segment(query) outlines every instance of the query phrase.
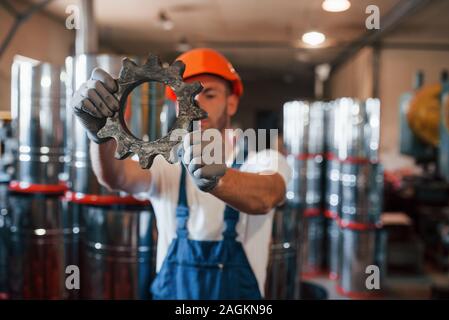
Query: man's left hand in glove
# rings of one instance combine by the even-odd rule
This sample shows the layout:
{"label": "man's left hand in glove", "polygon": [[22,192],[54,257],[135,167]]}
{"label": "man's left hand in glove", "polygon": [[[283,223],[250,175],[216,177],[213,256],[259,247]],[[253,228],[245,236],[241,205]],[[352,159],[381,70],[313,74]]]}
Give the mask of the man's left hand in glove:
{"label": "man's left hand in glove", "polygon": [[[222,139],[217,139],[221,141],[217,141],[216,137],[210,141],[202,141],[202,132],[198,131],[193,131],[184,136],[181,148],[181,152],[182,162],[192,177],[199,189],[205,192],[209,192],[213,190],[219,182],[220,178],[224,176],[227,170]],[[214,152],[218,152],[220,154],[214,154]]]}

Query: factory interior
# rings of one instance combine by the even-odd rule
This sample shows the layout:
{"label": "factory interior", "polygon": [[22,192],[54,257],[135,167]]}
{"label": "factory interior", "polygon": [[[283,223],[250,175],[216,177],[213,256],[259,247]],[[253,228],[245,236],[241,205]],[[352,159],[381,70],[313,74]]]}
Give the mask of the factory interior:
{"label": "factory interior", "polygon": [[[449,0],[0,0],[0,300],[154,300],[158,299],[379,300],[430,300],[449,299]],[[240,129],[233,137],[245,152],[251,141],[245,132],[271,133],[257,138],[259,161],[269,158],[269,164],[251,164],[249,155],[240,168],[221,163],[195,165],[194,144],[183,135],[183,144],[167,140],[174,128],[194,131],[196,121],[217,129]],[[227,104],[220,105],[224,123],[213,118],[218,111],[207,106],[223,95]],[[184,154],[173,161],[174,149]]]}

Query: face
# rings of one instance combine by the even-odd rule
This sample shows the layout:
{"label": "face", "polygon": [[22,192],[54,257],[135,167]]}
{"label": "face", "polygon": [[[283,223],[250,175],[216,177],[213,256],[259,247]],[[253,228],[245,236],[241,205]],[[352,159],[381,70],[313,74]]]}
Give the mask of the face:
{"label": "face", "polygon": [[230,125],[230,118],[234,115],[237,110],[238,102],[238,97],[230,92],[228,87],[226,81],[218,77],[211,75],[197,75],[199,76],[192,77],[186,80],[186,82],[190,83],[199,81],[203,87],[202,92],[197,95],[195,99],[200,107],[208,113],[208,118],[201,120],[201,130],[205,130],[210,128],[214,128],[222,131]]}

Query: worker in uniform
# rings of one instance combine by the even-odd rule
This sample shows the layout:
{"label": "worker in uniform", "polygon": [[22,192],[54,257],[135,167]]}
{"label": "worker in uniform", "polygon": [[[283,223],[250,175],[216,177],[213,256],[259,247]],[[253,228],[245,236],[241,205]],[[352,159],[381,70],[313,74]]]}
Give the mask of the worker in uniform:
{"label": "worker in uniform", "polygon": [[114,139],[100,139],[96,134],[105,124],[107,118],[119,110],[119,104],[114,94],[118,89],[115,80],[102,69],[94,69],[90,79],[77,90],[71,102],[72,108],[78,119],[84,126],[91,141],[90,148],[93,169],[100,183],[111,190],[118,190],[150,199],[155,212],[158,231],[156,277],[151,286],[151,293],[155,299],[259,299],[263,297],[268,261],[274,208],[284,201],[286,186],[290,177],[290,170],[284,157],[275,150],[268,149],[248,152],[243,164],[236,161],[238,152],[244,152],[243,148],[223,148],[222,161],[207,163],[201,158],[207,144],[201,139],[201,133],[209,129],[217,129],[222,135],[221,144],[243,145],[233,140],[233,135],[227,133],[231,125],[231,118],[237,111],[243,88],[242,80],[231,64],[223,55],[212,49],[200,48],[188,51],[177,58],[186,64],[184,82],[200,82],[204,88],[195,98],[198,104],[208,115],[200,124],[200,133],[196,130],[185,135],[180,145],[179,162],[171,165],[159,154],[149,170],[143,170],[134,159],[118,160],[114,158],[116,143]]}

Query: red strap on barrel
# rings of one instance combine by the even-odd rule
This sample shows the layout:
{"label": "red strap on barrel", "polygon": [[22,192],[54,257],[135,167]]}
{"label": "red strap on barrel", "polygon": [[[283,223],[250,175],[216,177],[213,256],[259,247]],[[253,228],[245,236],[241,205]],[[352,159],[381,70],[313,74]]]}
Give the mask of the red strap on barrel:
{"label": "red strap on barrel", "polygon": [[339,213],[329,210],[325,210],[325,217],[327,218],[334,219],[338,220],[339,219],[338,214]]}
{"label": "red strap on barrel", "polygon": [[330,152],[329,152],[325,154],[325,159],[328,160],[336,160],[342,163],[357,164],[376,164],[379,162],[377,161],[371,161],[370,159],[362,157],[354,157],[350,156],[344,159],[340,159],[334,154]]}
{"label": "red strap on barrel", "polygon": [[382,228],[382,226],[381,222],[375,223],[363,223],[351,221],[339,218],[338,221],[339,227],[343,229],[349,229],[357,231],[365,231]]}
{"label": "red strap on barrel", "polygon": [[325,154],[323,153],[304,153],[295,155],[296,160],[305,160],[312,159],[318,156],[324,157]]}
{"label": "red strap on barrel", "polygon": [[349,291],[345,291],[342,287],[337,284],[336,285],[336,290],[338,294],[351,298],[356,299],[364,299],[381,298],[383,295],[383,293],[378,291],[374,290],[370,292],[361,292]]}
{"label": "red strap on barrel", "polygon": [[321,214],[321,210],[318,208],[308,208],[304,210],[304,217],[312,217],[319,216]]}
{"label": "red strap on barrel", "polygon": [[149,206],[151,201],[145,200],[139,200],[134,197],[130,195],[125,196],[107,195],[100,195],[88,194],[76,193],[71,191],[67,191],[64,196],[64,199],[67,201],[79,204],[92,205],[104,206],[117,205],[122,205],[145,206]]}
{"label": "red strap on barrel", "polygon": [[14,192],[27,193],[31,193],[54,194],[62,194],[68,189],[66,184],[62,183],[55,185],[38,184],[34,184],[23,182],[15,181],[11,181],[9,185],[9,190]]}

